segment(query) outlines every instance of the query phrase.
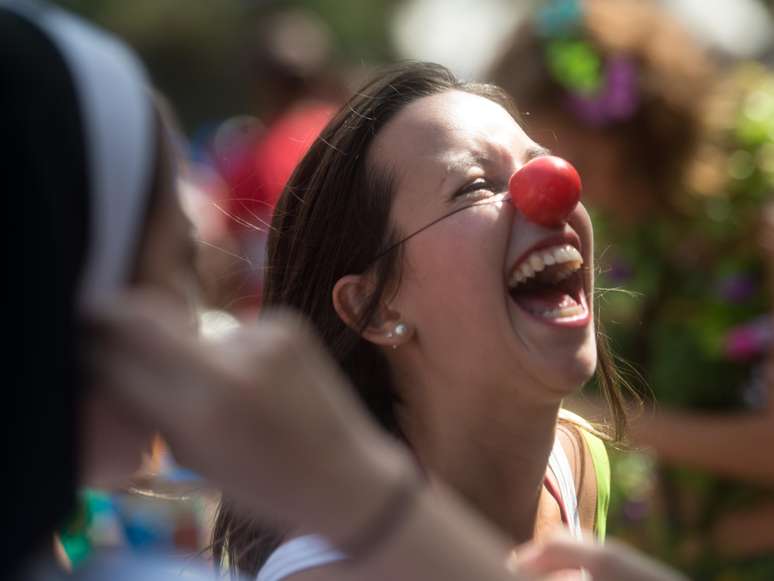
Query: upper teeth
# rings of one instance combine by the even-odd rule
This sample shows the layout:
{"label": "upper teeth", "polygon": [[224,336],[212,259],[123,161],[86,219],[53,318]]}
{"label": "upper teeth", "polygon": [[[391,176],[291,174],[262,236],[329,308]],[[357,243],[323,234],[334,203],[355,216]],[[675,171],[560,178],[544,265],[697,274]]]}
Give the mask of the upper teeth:
{"label": "upper teeth", "polygon": [[582,257],[578,249],[568,243],[556,246],[534,251],[521,262],[519,267],[512,272],[509,281],[509,287],[513,287],[522,282],[534,277],[536,273],[544,270],[546,266],[566,264],[566,272],[560,274],[558,280],[565,278],[580,267],[583,263]]}

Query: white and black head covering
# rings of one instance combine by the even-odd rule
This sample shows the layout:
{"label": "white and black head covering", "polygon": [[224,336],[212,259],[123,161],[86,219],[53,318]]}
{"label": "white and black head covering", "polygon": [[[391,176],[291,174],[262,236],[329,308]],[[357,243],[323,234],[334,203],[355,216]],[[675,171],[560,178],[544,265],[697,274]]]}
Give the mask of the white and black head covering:
{"label": "white and black head covering", "polygon": [[109,294],[126,284],[132,275],[155,169],[157,127],[145,72],[134,55],[118,40],[55,7],[40,2],[0,0],[0,191],[5,217],[7,291],[8,331],[12,339],[6,375],[12,375],[6,418],[6,484],[12,486],[6,502],[12,505],[11,534],[2,545],[4,570],[12,572],[33,551],[50,540],[50,533],[72,507],[77,477],[77,409],[81,387],[77,362],[77,314],[80,308]]}
{"label": "white and black head covering", "polygon": [[43,3],[24,1],[5,4],[38,27],[54,46],[67,66],[75,91],[83,127],[83,136],[88,187],[90,243],[81,288],[84,302],[92,301],[124,284],[134,263],[134,253],[153,172],[155,153],[155,123],[145,72],[136,57],[117,39],[60,10]]}

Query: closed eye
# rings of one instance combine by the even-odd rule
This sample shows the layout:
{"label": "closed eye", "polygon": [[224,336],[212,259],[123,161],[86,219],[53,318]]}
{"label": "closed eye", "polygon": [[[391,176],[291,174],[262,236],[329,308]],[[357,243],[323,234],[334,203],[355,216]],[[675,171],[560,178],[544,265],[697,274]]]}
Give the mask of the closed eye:
{"label": "closed eye", "polygon": [[497,186],[485,178],[479,178],[474,181],[464,186],[454,194],[453,199],[457,200],[462,198],[467,199],[473,199],[487,197],[491,196],[497,193]]}

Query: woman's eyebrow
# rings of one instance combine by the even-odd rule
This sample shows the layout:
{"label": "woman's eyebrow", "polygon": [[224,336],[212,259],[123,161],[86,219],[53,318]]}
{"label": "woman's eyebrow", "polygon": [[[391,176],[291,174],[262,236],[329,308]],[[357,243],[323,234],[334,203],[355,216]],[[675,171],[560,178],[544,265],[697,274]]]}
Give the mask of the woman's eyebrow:
{"label": "woman's eyebrow", "polygon": [[484,155],[480,153],[465,152],[465,153],[457,155],[445,160],[445,170],[441,176],[437,187],[442,190],[445,189],[447,182],[453,177],[464,173],[471,167],[484,165],[489,162],[488,158]]}
{"label": "woman's eyebrow", "polygon": [[447,161],[446,167],[447,175],[456,172],[461,173],[474,166],[490,163],[490,158],[482,153],[475,153],[467,152]]}
{"label": "woman's eyebrow", "polygon": [[[470,152],[465,153],[455,157],[447,162],[447,173],[451,173],[455,171],[461,172],[466,170],[473,166],[480,165],[486,165],[494,162],[491,156],[481,152],[474,153]],[[543,146],[535,145],[526,149],[524,155],[525,162],[541,156],[551,155],[551,151]]]}

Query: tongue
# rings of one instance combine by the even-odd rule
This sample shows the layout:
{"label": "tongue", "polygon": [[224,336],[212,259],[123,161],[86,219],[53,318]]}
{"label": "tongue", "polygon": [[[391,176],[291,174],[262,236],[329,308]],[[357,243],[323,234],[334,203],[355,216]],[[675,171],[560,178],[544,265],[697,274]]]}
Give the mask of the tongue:
{"label": "tongue", "polygon": [[555,309],[562,309],[577,306],[577,301],[570,295],[565,292],[554,288],[518,293],[513,298],[518,304],[529,311],[537,312]]}

